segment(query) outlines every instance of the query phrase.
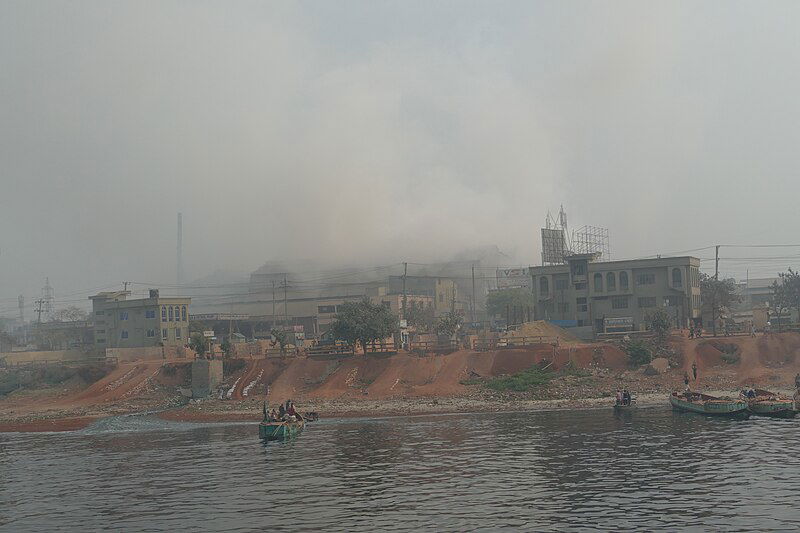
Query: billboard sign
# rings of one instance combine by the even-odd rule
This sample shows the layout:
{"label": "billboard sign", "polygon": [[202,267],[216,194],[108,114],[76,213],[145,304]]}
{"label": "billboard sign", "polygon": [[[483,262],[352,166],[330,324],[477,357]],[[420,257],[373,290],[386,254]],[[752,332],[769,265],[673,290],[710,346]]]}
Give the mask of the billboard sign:
{"label": "billboard sign", "polygon": [[565,233],[563,229],[541,228],[542,254],[542,260],[543,264],[565,264],[565,258],[566,244]]}
{"label": "billboard sign", "polygon": [[530,290],[532,287],[532,282],[529,268],[512,268],[510,269],[497,269],[497,288],[500,289],[523,288]]}

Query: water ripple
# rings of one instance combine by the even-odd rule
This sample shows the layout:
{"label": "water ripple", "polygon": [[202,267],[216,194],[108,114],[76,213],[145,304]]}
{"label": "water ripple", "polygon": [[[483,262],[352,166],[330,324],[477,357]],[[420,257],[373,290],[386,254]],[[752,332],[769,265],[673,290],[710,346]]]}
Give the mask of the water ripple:
{"label": "water ripple", "polygon": [[386,419],[323,421],[311,425],[294,441],[264,445],[257,440],[255,425],[184,424],[165,422],[152,417],[124,417],[106,420],[84,431],[64,434],[0,434],[0,531],[73,530],[152,531],[294,531],[523,530],[551,531],[664,530],[797,530],[800,520],[792,505],[800,487],[797,477],[798,421],[759,419],[744,421],[715,420],[658,409],[642,409],[631,417],[617,418],[608,410],[440,416]]}

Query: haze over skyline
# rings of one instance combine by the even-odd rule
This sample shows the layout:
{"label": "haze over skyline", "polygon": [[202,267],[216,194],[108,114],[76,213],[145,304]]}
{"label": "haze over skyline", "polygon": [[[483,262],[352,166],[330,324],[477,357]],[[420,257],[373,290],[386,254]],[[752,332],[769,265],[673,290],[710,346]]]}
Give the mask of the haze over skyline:
{"label": "haze over skyline", "polygon": [[[800,103],[799,42],[790,24],[800,15],[797,3],[704,2],[588,2],[579,4],[532,2],[353,2],[349,3],[179,2],[141,3],[5,1],[0,6],[0,310],[13,316],[16,294],[36,297],[47,276],[60,294],[135,280],[170,284],[175,278],[176,212],[183,212],[185,280],[201,277],[217,269],[249,273],[267,260],[318,258],[336,263],[384,265],[400,261],[445,259],[466,248],[496,244],[519,264],[539,263],[539,230],[547,213],[563,203],[574,223],[609,227],[614,258],[640,257],[723,244],[795,244]],[[798,264],[796,248],[762,253],[777,260],[722,262],[723,274],[765,276]],[[729,250],[729,256],[745,258],[761,252]],[[713,249],[694,254],[713,258]]]}

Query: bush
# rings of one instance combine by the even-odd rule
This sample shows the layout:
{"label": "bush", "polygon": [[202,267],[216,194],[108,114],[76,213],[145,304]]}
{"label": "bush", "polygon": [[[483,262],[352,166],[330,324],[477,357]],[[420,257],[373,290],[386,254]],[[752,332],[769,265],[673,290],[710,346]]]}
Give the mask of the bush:
{"label": "bush", "polygon": [[649,346],[644,342],[640,340],[630,340],[624,344],[624,350],[628,355],[631,366],[639,366],[650,363],[652,359],[652,353]]}
{"label": "bush", "polygon": [[103,363],[98,364],[82,366],[77,369],[77,375],[87,384],[95,383],[109,374],[115,369],[115,366]]}
{"label": "bush", "polygon": [[591,372],[587,371],[587,370],[576,367],[572,361],[568,361],[558,372],[558,374],[563,377],[568,376],[573,376],[583,378],[592,376]]}
{"label": "bush", "polygon": [[486,387],[498,391],[504,391],[525,392],[547,384],[551,380],[552,376],[550,372],[543,370],[536,365],[530,368],[514,375],[489,379],[486,383]]}
{"label": "bush", "polygon": [[227,376],[245,368],[246,364],[245,359],[223,359],[223,375]]}
{"label": "bush", "polygon": [[740,360],[740,355],[737,353],[731,353],[723,352],[722,356],[721,354],[721,359],[727,364],[735,364],[739,362]]}

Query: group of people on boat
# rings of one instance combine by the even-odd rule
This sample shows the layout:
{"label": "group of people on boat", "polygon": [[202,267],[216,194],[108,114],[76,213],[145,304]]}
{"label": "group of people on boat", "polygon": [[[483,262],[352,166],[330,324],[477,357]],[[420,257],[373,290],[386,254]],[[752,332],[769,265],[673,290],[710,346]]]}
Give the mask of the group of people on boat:
{"label": "group of people on boat", "polygon": [[625,406],[631,405],[633,399],[631,393],[626,389],[617,389],[616,394],[616,405],[620,405]]}
{"label": "group of people on boat", "polygon": [[277,410],[273,408],[268,415],[269,422],[294,422],[302,420],[304,419],[296,410],[293,401],[289,399],[285,403],[280,404]]}

